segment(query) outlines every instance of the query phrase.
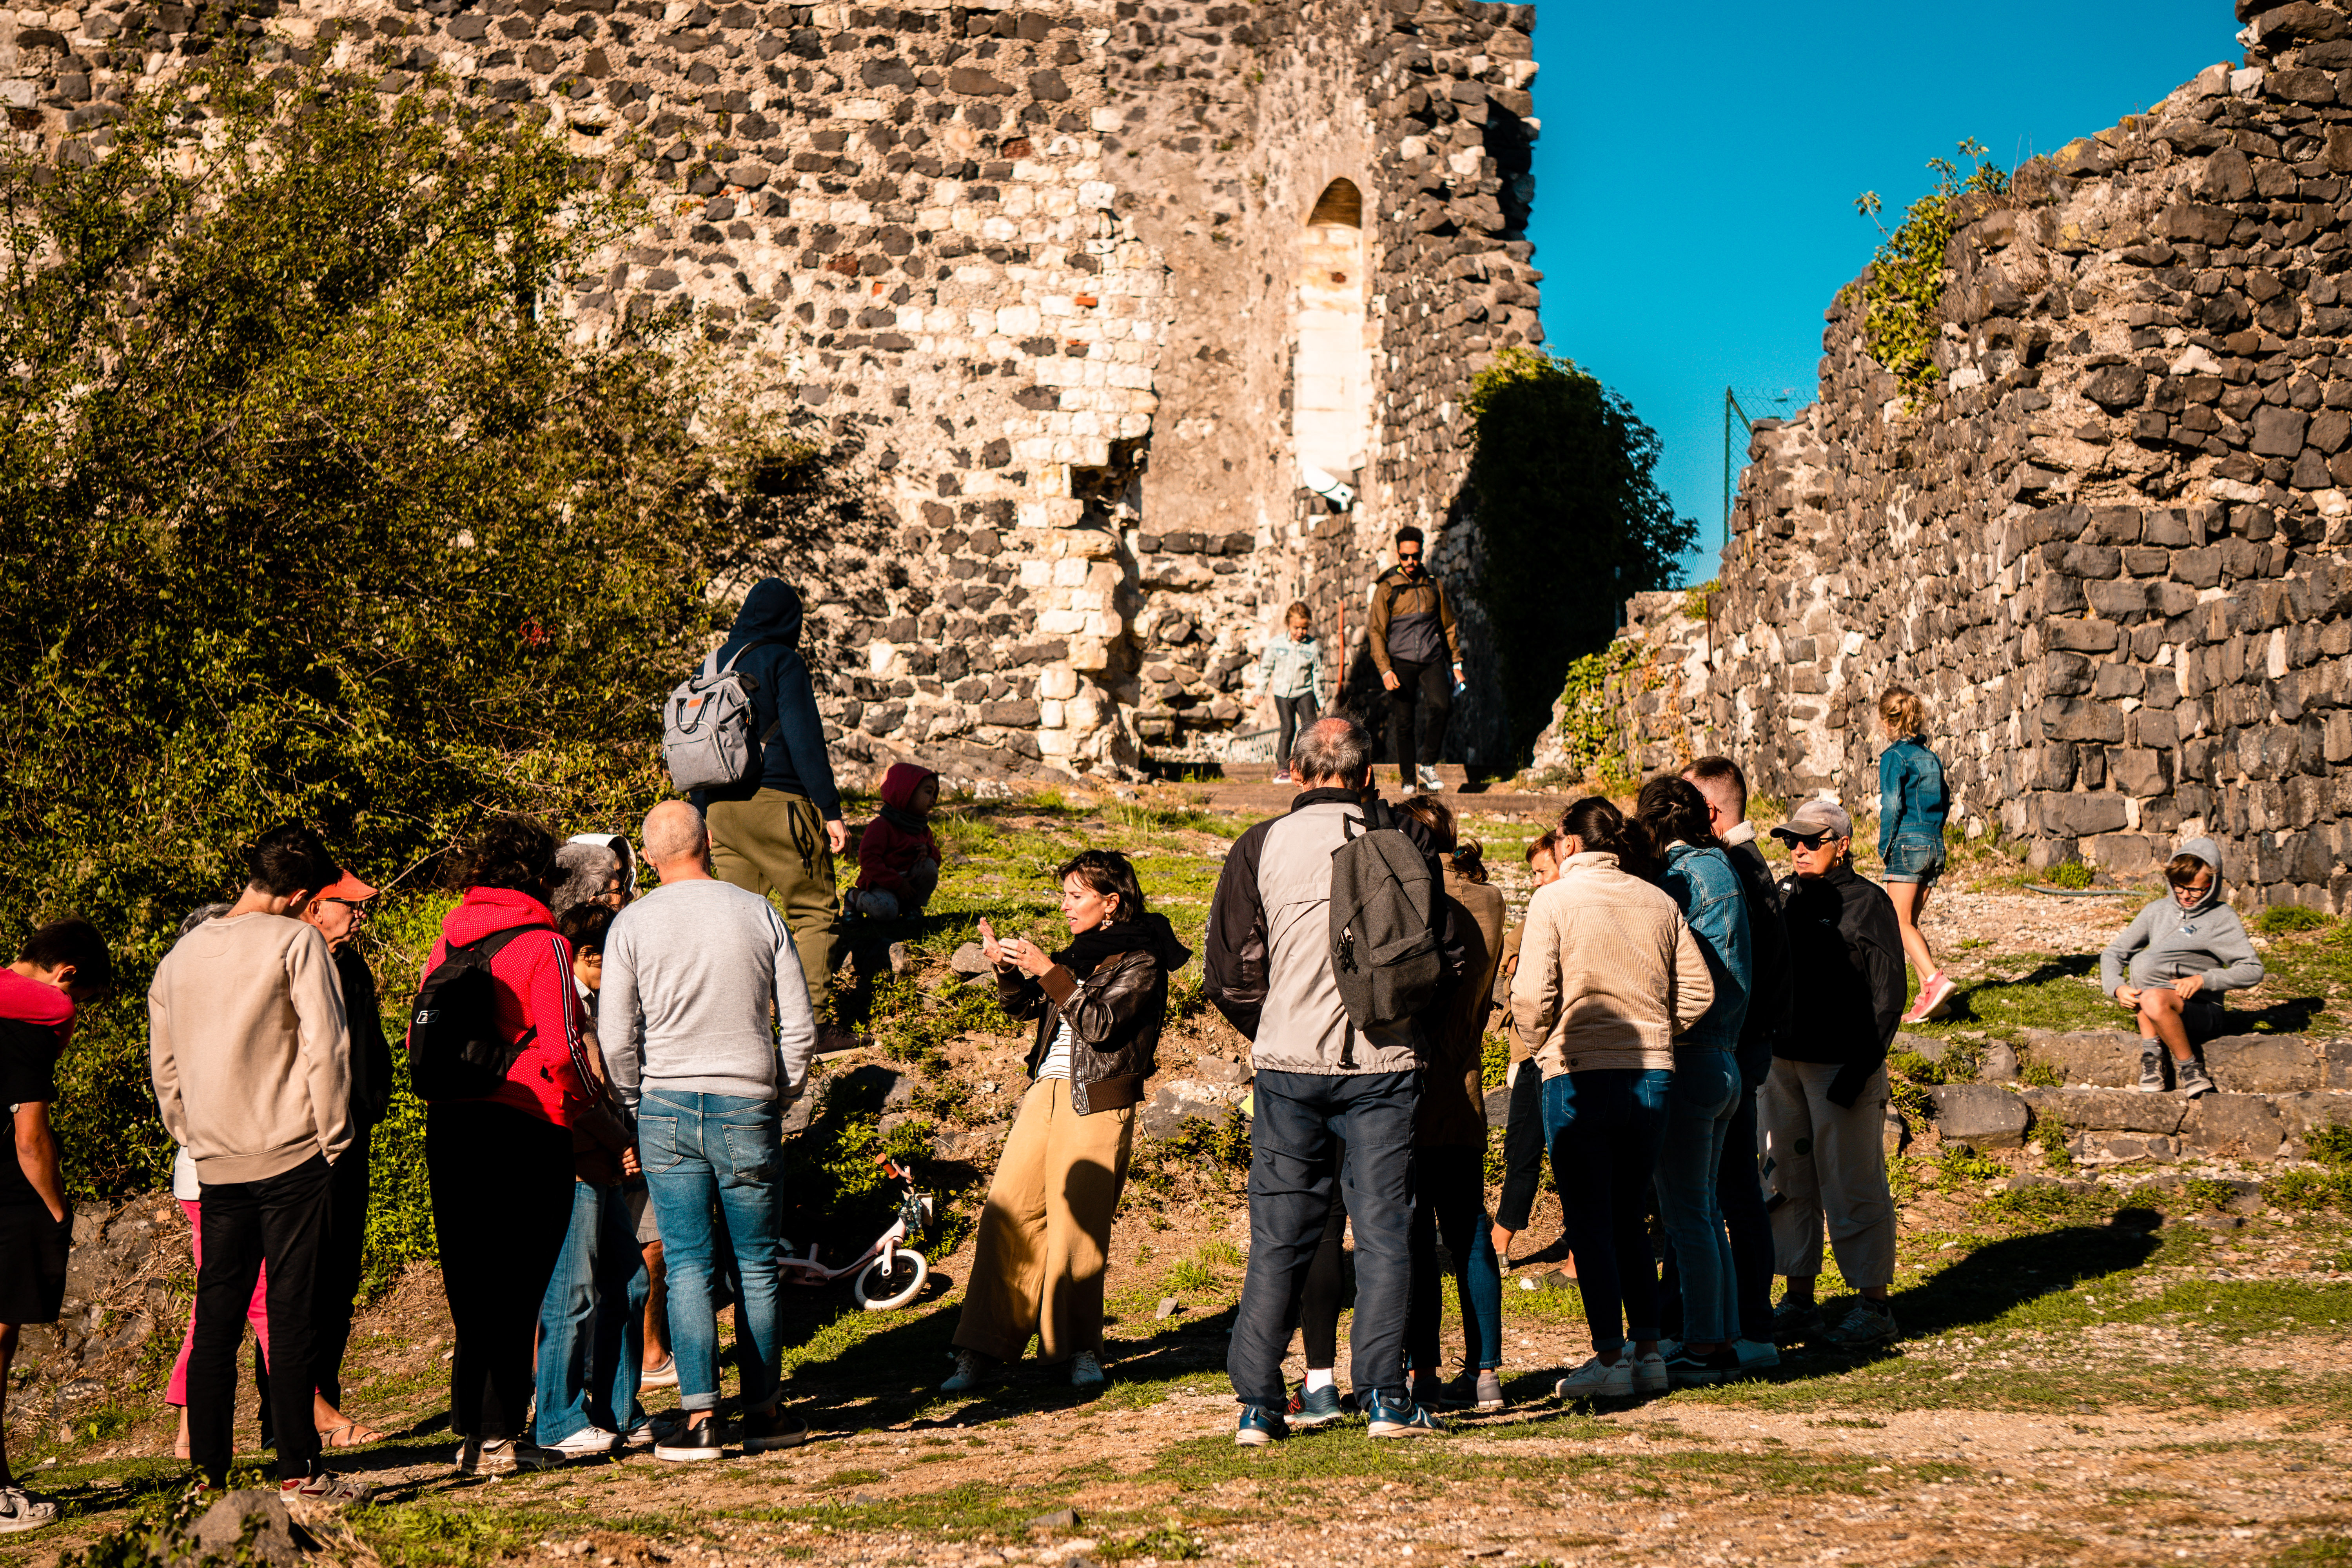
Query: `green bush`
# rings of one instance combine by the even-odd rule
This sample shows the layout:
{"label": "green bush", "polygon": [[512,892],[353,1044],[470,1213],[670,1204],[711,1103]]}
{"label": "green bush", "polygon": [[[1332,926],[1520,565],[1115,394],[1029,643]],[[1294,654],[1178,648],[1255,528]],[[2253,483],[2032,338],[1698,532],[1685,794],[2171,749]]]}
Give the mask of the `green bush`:
{"label": "green bush", "polygon": [[2052,871],[2049,878],[2051,885],[2071,890],[2088,889],[2093,884],[2094,878],[2090,867],[2079,860],[2068,860],[2058,865]]}
{"label": "green bush", "polygon": [[[1941,376],[1932,357],[1942,323],[1940,309],[1947,247],[1954,231],[1952,206],[1957,198],[1968,193],[2000,194],[2009,188],[2007,173],[1983,160],[1987,150],[1972,139],[1960,142],[1958,151],[1974,165],[1965,176],[1950,159],[1930,159],[1927,166],[1936,177],[1936,187],[1911,205],[1902,224],[1881,246],[1863,283],[1864,346],[1874,360],[1892,373],[1914,400],[1927,392]],[[1881,204],[1875,193],[1864,193],[1855,205],[1874,221]]]}
{"label": "green bush", "polygon": [[2352,1166],[2352,1124],[2330,1123],[2313,1128],[2305,1133],[2305,1143],[2311,1159],[2326,1165],[2337,1167]]}
{"label": "green bush", "polygon": [[2335,918],[2322,911],[2302,905],[2274,904],[2264,907],[2257,915],[2254,922],[2256,930],[2264,935],[2276,935],[2328,929],[2336,923]]}

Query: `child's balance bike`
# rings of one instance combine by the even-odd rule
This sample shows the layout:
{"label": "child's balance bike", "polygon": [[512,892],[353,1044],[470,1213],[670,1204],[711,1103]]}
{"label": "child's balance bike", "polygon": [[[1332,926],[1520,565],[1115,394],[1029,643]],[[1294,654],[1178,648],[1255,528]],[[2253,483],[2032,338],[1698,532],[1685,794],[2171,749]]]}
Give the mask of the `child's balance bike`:
{"label": "child's balance bike", "polygon": [[824,1286],[855,1273],[854,1296],[866,1311],[899,1310],[916,1299],[928,1280],[929,1266],[922,1254],[900,1244],[927,1232],[934,1214],[935,1198],[914,1188],[912,1173],[886,1155],[879,1160],[887,1172],[905,1183],[896,1219],[890,1227],[856,1258],[836,1269],[818,1262],[816,1244],[811,1243],[804,1257],[785,1256],[781,1259],[782,1281],[809,1287]]}

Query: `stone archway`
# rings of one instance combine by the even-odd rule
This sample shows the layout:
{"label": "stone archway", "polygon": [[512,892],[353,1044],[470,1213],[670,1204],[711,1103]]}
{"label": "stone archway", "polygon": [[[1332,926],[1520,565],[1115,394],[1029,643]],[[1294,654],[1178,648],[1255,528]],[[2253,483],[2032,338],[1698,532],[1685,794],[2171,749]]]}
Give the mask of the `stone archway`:
{"label": "stone archway", "polygon": [[1300,248],[1292,416],[1295,457],[1301,473],[1317,470],[1353,483],[1365,460],[1371,423],[1371,366],[1368,341],[1369,273],[1361,191],[1350,179],[1331,180],[1307,215]]}

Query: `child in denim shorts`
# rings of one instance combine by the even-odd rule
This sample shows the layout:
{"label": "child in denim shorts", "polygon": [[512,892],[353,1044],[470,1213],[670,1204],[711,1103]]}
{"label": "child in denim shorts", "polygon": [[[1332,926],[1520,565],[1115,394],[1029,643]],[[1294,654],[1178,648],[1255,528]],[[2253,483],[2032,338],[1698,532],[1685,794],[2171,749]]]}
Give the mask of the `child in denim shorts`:
{"label": "child in denim shorts", "polygon": [[1884,863],[1883,881],[1895,907],[1906,958],[1921,978],[1916,1003],[1902,1021],[1914,1024],[1940,1015],[1958,988],[1940,971],[1917,921],[1946,864],[1943,831],[1950,803],[1941,765],[1921,739],[1925,715],[1920,699],[1907,688],[1894,685],[1884,692],[1877,705],[1881,725],[1889,743],[1879,758],[1880,796],[1879,853]]}

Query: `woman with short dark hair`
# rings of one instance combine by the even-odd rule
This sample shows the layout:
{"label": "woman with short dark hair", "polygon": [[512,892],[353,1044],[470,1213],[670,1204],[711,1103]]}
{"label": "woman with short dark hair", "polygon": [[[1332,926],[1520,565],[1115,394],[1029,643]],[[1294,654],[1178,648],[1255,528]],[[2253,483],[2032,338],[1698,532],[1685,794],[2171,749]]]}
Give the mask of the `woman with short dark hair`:
{"label": "woman with short dark hair", "polygon": [[1037,1335],[1044,1363],[1068,1363],[1073,1386],[1099,1386],[1105,1267],[1111,1226],[1131,1155],[1135,1112],[1155,1063],[1170,976],[1191,958],[1164,917],[1149,913],[1132,865],[1116,851],[1087,850],[1061,867],[1062,909],[1071,943],[1051,955],[1020,937],[999,939],[989,921],[980,921],[983,954],[995,968],[1001,1002],[1010,1015],[1039,1021],[1026,1067],[1032,1080],[998,1163],[982,1216],[965,1305],[955,1333],[957,1371],[941,1387],[951,1394],[976,1388]]}

